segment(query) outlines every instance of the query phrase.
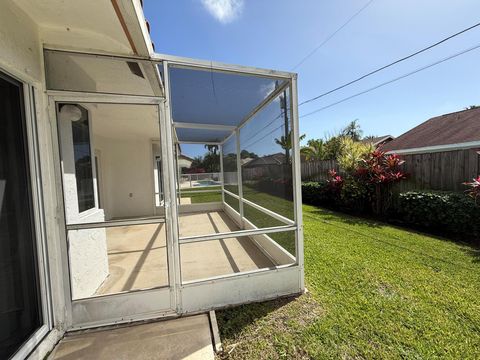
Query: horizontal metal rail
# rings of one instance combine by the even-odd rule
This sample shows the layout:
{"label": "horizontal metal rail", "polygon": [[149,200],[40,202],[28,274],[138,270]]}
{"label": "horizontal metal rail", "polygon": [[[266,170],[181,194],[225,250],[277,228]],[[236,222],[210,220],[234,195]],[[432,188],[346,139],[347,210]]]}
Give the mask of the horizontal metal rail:
{"label": "horizontal metal rail", "polygon": [[103,228],[124,226],[137,225],[150,224],[165,223],[165,217],[148,217],[146,218],[141,218],[121,220],[114,220],[102,222],[83,223],[75,224],[70,224],[66,225],[66,230],[79,230],[86,229]]}
{"label": "horizontal metal rail", "polygon": [[[208,193],[217,192],[219,193],[223,190],[219,189],[209,189],[211,190],[205,189],[207,190],[182,190],[181,193],[183,195],[193,194],[204,193]],[[214,186],[216,185],[212,185],[210,186]],[[207,185],[206,187],[208,187]],[[187,189],[189,189],[188,187]]]}
{"label": "horizontal metal rail", "polygon": [[164,54],[156,53],[150,55],[153,61],[167,61],[169,66],[191,69],[197,69],[210,72],[212,71],[230,73],[242,75],[251,75],[268,78],[289,79],[297,75],[294,73],[289,72],[240,65],[223,63],[214,61],[197,59]]}
{"label": "horizontal metal rail", "polygon": [[244,198],[240,199],[241,198],[237,195],[232,193],[226,190],[223,190],[225,193],[237,199],[242,201],[246,204],[253,207],[258,210],[282,222],[289,225],[293,225],[296,223],[292,220],[286,217],[275,212],[265,208],[251,201]]}
{"label": "horizontal metal rail", "polygon": [[260,235],[269,233],[273,233],[289,231],[293,231],[297,229],[297,226],[293,225],[286,225],[282,226],[272,227],[267,228],[257,229],[242,230],[223,233],[185,237],[179,239],[180,244],[206,241],[233,238],[247,236]]}
{"label": "horizontal metal rail", "polygon": [[234,198],[239,200],[240,198],[238,195],[231,192],[227,190],[223,189],[224,192],[229,195],[233,197],[234,197]]}

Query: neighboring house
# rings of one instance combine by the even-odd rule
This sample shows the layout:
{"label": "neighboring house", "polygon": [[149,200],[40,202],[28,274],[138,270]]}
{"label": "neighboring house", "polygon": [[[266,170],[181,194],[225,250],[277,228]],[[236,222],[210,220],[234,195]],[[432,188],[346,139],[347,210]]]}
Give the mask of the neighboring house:
{"label": "neighboring house", "polygon": [[462,191],[466,188],[461,184],[480,174],[480,108],[474,108],[434,117],[417,126],[381,147],[383,151],[400,155],[405,159],[405,170],[410,176],[409,180],[402,185],[403,189],[425,189]]}
{"label": "neighboring house", "polygon": [[430,119],[413,128],[395,139],[383,145],[382,150],[399,154],[429,153],[441,151],[449,151],[463,149],[474,149],[480,147],[480,108],[475,108],[442,115]]}
{"label": "neighboring house", "polygon": [[[290,218],[277,213],[278,205],[267,197],[244,198],[240,154],[251,134],[266,128],[261,121],[282,96],[297,100],[297,75],[289,72],[227,64],[155,53],[140,0],[0,0],[0,359],[45,359],[66,332],[148,320],[183,316],[229,306],[301,293],[304,289],[303,225],[296,220],[302,218],[297,108],[289,107],[292,130],[292,173],[296,178]],[[233,154],[227,167],[233,178],[229,192],[222,185],[217,202],[184,204],[180,201],[179,178],[175,158],[182,143],[218,146],[221,154]],[[261,140],[279,148],[272,135]],[[272,220],[268,226],[256,225],[264,218]],[[255,206],[256,212],[243,211],[244,206]],[[181,157],[182,162],[189,163],[192,159]],[[259,211],[263,218],[256,222]],[[125,354],[112,354],[119,359]]]}
{"label": "neighboring house", "polygon": [[362,139],[361,142],[366,143],[370,143],[376,148],[377,148],[393,140],[395,138],[391,135],[385,135],[383,136],[373,137]]}
{"label": "neighboring house", "polygon": [[248,162],[242,167],[247,168],[263,167],[271,165],[276,166],[285,164],[285,154],[283,153],[277,153],[275,154],[267,155],[260,157],[254,159]]}
{"label": "neighboring house", "polygon": [[190,157],[186,155],[182,154],[180,154],[178,158],[178,165],[180,169],[187,168],[187,169],[190,168],[193,161],[194,160]]}

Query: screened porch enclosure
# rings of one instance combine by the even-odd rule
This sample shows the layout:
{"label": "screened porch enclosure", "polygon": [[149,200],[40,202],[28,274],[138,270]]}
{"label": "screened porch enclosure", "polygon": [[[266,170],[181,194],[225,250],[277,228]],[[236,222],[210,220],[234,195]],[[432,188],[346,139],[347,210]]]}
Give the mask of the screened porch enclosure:
{"label": "screened porch enclosure", "polygon": [[176,314],[194,312],[301,292],[303,288],[303,239],[302,235],[296,79],[294,74],[158,55],[149,60],[45,50],[46,67],[52,117],[56,124],[54,136],[58,139],[58,170],[64,202],[65,240],[65,271],[68,275],[72,327],[77,328]]}
{"label": "screened porch enclosure", "polygon": [[[176,144],[178,192],[180,258],[184,260],[186,248],[194,246],[205,246],[205,257],[210,251],[208,246],[218,246],[217,255],[229,259],[230,274],[270,269],[295,264],[297,260],[295,194],[293,131],[290,81],[273,77],[248,75],[181,66],[169,66],[168,71],[172,122]],[[217,160],[218,172],[199,172],[204,169],[184,169],[179,158],[193,158],[195,145],[207,149],[204,158]],[[185,262],[181,261],[183,281],[206,280],[199,275],[185,277]],[[240,253],[230,250],[228,245],[243,249]],[[220,271],[217,275],[212,271],[211,276],[225,275]],[[214,260],[210,266],[214,269],[216,264]],[[190,258],[187,263],[199,260]]]}

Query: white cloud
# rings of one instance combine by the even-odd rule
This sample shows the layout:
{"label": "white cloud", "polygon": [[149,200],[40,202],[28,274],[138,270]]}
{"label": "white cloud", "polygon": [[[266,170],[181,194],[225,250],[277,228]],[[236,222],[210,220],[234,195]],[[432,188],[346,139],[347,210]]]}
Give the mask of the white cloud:
{"label": "white cloud", "polygon": [[201,0],[203,5],[211,15],[219,21],[224,24],[229,23],[236,19],[241,13],[243,9],[244,4],[244,0]]}

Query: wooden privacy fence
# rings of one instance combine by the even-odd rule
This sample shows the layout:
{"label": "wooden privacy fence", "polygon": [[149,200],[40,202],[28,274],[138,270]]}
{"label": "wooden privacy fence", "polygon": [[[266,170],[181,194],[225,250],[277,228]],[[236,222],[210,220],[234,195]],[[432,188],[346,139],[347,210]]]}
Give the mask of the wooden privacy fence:
{"label": "wooden privacy fence", "polygon": [[[400,155],[405,162],[401,169],[409,175],[408,179],[397,184],[395,190],[401,192],[412,190],[434,190],[455,191],[460,192],[466,189],[463,183],[471,180],[480,174],[480,155],[477,153],[480,149],[467,149],[432,153]],[[341,174],[343,174],[335,160],[326,160],[324,161],[302,162],[302,181],[319,181],[329,179],[328,170],[334,169]]]}
{"label": "wooden privacy fence", "polygon": [[340,169],[336,161],[337,160],[323,160],[319,161],[302,161],[301,165],[301,169],[302,181],[317,181],[328,180],[329,178],[328,172],[333,169],[340,173]]}
{"label": "wooden privacy fence", "polygon": [[401,155],[405,162],[402,169],[409,175],[408,179],[397,184],[397,190],[401,192],[411,190],[421,190],[425,189],[451,191],[461,192],[467,189],[462,183],[473,180],[472,179],[480,174],[480,155],[477,153],[480,149],[468,149],[464,150],[460,150],[420,154]]}

